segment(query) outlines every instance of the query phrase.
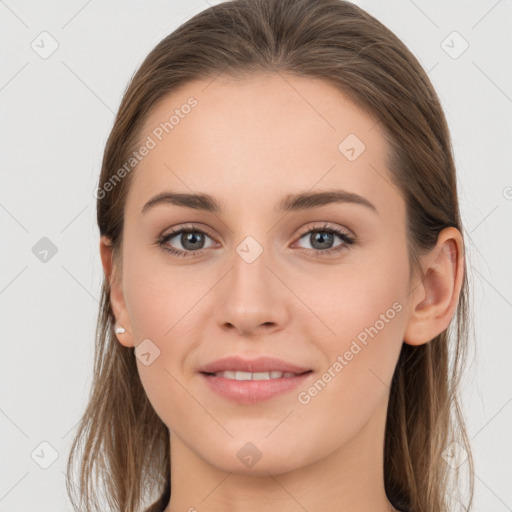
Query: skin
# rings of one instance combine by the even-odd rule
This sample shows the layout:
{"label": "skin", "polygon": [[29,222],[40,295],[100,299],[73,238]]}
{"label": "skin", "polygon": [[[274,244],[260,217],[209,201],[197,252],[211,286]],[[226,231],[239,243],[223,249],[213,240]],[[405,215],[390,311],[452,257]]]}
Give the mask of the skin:
{"label": "skin", "polygon": [[[458,230],[449,227],[440,233],[437,246],[420,260],[427,278],[410,281],[405,228],[405,203],[394,186],[385,165],[388,147],[379,125],[332,86],[320,80],[275,74],[254,74],[242,81],[229,78],[191,82],[159,103],[145,123],[144,138],[192,95],[199,103],[137,166],[126,202],[120,280],[113,279],[111,249],[103,237],[99,248],[105,273],[111,283],[111,302],[117,322],[127,330],[117,338],[124,347],[135,347],[148,338],[161,352],[148,367],[137,358],[139,373],[150,402],[171,433],[171,497],[167,512],[191,510],[245,512],[266,510],[359,512],[395,510],[384,493],[383,458],[384,431],[390,384],[402,344],[423,345],[447,328],[454,314],[463,277],[462,238]],[[214,394],[197,374],[198,366],[235,352],[251,358],[261,355],[274,356],[314,370],[303,387],[254,405],[241,405]],[[308,404],[299,403],[297,395],[322,376],[365,328],[372,325],[396,303],[403,307]],[[273,209],[286,194],[340,188],[361,195],[375,205],[377,212],[360,205],[335,203],[282,215]],[[160,235],[191,221],[207,231],[200,256],[182,258],[171,255],[155,242]],[[152,197],[164,191],[209,193],[225,205],[224,213],[215,214],[169,204],[157,206],[141,215],[142,206]],[[325,222],[356,237],[357,243],[329,256],[313,254],[312,237]],[[356,160],[349,161],[337,146],[351,132],[367,146]],[[264,251],[249,265],[235,250],[248,235],[254,238]],[[262,458],[250,468],[243,464],[236,454],[249,441],[258,448]],[[180,234],[166,243],[185,251]],[[345,242],[335,235],[329,249]]]}

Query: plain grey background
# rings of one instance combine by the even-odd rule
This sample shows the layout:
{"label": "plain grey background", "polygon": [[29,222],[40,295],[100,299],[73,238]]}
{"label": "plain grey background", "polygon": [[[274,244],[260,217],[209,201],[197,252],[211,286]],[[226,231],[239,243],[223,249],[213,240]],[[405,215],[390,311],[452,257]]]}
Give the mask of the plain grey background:
{"label": "plain grey background", "polygon": [[[65,490],[64,471],[71,440],[88,396],[92,375],[94,334],[102,273],[93,193],[99,174],[103,149],[126,84],[149,51],[164,37],[191,16],[217,2],[174,0],[141,2],[82,0],[41,2],[0,1],[0,117],[2,126],[0,207],[1,233],[0,313],[2,332],[0,367],[0,512],[72,511]],[[463,404],[475,458],[475,512],[512,512],[512,395],[511,360],[512,279],[510,270],[512,199],[512,54],[512,1],[362,0],[355,2],[400,36],[426,69],[442,101],[453,139],[463,220],[465,226],[472,297],[475,355],[464,377]]]}

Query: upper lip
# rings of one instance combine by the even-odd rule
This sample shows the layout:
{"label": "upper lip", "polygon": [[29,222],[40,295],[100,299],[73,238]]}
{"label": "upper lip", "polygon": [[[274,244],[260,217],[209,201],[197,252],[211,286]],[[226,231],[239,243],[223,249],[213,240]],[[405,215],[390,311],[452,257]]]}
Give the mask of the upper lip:
{"label": "upper lip", "polygon": [[234,371],[257,372],[279,371],[300,374],[310,370],[276,358],[270,357],[261,357],[254,359],[247,359],[240,356],[228,356],[202,366],[199,371],[206,373],[215,373],[228,370]]}

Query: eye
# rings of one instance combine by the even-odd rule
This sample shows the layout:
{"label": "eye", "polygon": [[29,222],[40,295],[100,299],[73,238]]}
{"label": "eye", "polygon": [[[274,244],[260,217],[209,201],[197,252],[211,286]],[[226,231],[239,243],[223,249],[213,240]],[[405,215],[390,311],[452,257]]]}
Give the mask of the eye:
{"label": "eye", "polygon": [[[328,255],[339,252],[346,249],[355,243],[355,239],[347,233],[341,229],[330,227],[327,223],[322,226],[315,226],[302,233],[300,240],[304,238],[313,246],[311,249],[316,255]],[[332,247],[333,242],[336,237],[342,240],[342,243],[336,246]]]}
{"label": "eye", "polygon": [[[200,256],[208,246],[204,246],[206,238],[214,239],[208,233],[208,232],[193,225],[190,225],[185,227],[181,227],[161,236],[157,242],[164,250],[178,257],[191,257]],[[316,255],[323,256],[339,252],[356,243],[355,239],[343,230],[331,227],[327,224],[310,227],[300,235],[300,240],[309,235],[308,241],[313,246],[310,250]],[[337,236],[343,242],[335,247],[331,246]],[[172,243],[181,245],[182,248],[177,248],[170,243],[175,239],[177,240]]]}
{"label": "eye", "polygon": [[[181,228],[161,236],[158,240],[158,244],[165,250],[170,253],[177,256],[182,257],[198,256],[205,247],[204,246],[205,237],[211,238],[207,232],[194,226],[190,226],[185,228]],[[177,249],[169,244],[173,239],[177,239],[176,243],[180,244],[183,249]]]}

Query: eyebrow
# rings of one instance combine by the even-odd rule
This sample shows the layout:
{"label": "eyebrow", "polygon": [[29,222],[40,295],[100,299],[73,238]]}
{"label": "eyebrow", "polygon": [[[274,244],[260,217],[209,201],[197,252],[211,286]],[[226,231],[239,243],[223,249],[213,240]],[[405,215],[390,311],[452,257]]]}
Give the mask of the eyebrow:
{"label": "eyebrow", "polygon": [[[358,194],[338,189],[332,190],[316,192],[305,192],[287,195],[275,208],[276,212],[287,212],[304,210],[315,208],[334,203],[339,203],[354,204],[363,206],[378,214],[376,207],[368,200]],[[144,213],[158,205],[163,204],[171,204],[183,207],[215,213],[223,213],[223,208],[221,203],[209,194],[197,193],[185,193],[163,192],[151,198],[143,207],[141,213]]]}

